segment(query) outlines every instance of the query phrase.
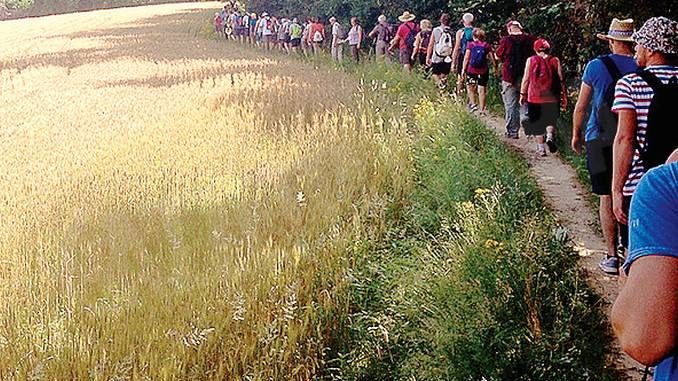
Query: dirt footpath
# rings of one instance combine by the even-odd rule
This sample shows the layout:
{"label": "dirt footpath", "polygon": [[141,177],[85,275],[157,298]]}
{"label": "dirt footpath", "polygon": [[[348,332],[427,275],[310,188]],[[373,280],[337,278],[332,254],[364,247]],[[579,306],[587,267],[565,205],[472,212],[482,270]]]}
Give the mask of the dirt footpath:
{"label": "dirt footpath", "polygon": [[[504,119],[495,116],[481,117],[483,122],[494,130],[503,142],[518,152],[527,160],[531,172],[536,179],[544,194],[547,204],[556,214],[561,225],[567,229],[575,249],[581,258],[579,262],[586,273],[590,284],[599,295],[603,296],[605,303],[602,307],[608,315],[619,290],[617,276],[609,276],[599,270],[598,263],[606,251],[603,237],[595,228],[599,223],[598,217],[587,204],[586,193],[577,179],[574,169],[569,165],[563,162],[557,154],[550,154],[546,157],[536,157],[536,142],[521,135],[520,140],[509,139],[504,136],[505,128]],[[615,360],[621,368],[625,369],[630,380],[641,380],[643,371],[645,367],[623,353],[617,345],[619,353],[615,355]]]}

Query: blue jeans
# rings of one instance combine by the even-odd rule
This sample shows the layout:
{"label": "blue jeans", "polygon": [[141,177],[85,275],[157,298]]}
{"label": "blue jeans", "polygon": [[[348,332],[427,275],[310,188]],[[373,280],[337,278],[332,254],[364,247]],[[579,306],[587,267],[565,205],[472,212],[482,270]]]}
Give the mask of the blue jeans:
{"label": "blue jeans", "polygon": [[[520,96],[520,89],[511,83],[502,80],[502,98],[505,108],[505,112],[506,130],[509,135],[517,135],[519,130],[520,126],[526,123],[526,114],[527,116],[526,106],[519,104]],[[521,83],[520,79],[515,83]]]}

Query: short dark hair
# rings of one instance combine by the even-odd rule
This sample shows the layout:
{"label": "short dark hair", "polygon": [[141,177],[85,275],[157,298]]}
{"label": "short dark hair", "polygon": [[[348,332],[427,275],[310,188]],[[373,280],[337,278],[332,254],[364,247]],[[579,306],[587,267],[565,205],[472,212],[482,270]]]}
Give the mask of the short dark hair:
{"label": "short dark hair", "polygon": [[442,13],[440,17],[440,20],[441,24],[445,25],[449,25],[450,21],[450,17],[448,13]]}

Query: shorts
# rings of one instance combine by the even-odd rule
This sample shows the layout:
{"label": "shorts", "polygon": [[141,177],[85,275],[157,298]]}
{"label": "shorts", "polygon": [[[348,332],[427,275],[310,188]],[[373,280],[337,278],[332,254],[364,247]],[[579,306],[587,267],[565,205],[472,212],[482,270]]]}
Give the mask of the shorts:
{"label": "shorts", "polygon": [[489,79],[489,72],[487,73],[481,74],[467,73],[466,76],[466,81],[467,85],[477,85],[482,87],[486,87],[488,85]]}
{"label": "shorts", "polygon": [[301,44],[301,39],[299,38],[294,38],[290,40],[291,47],[299,47]]}
{"label": "shorts", "polygon": [[412,65],[411,54],[412,56],[412,49],[410,48],[401,48],[399,53],[400,63],[403,65]]}
{"label": "shorts", "polygon": [[[618,227],[620,243],[625,249],[628,249],[629,239],[629,234],[628,225],[623,225],[625,224],[617,223]],[[632,198],[631,196],[623,196],[623,203],[622,207],[624,212],[628,215]]]}
{"label": "shorts", "polygon": [[556,126],[556,123],[559,116],[559,105],[556,101],[551,103],[540,103],[542,104],[530,103],[527,104],[528,112],[528,123],[525,129],[525,134],[533,136],[542,135],[546,134],[546,126]]}
{"label": "shorts", "polygon": [[451,62],[446,62],[442,62],[432,63],[432,74],[437,75],[449,75],[451,70]]}
{"label": "shorts", "polygon": [[597,139],[585,142],[586,152],[586,162],[591,182],[593,193],[600,196],[611,196],[613,165],[613,152],[612,145],[607,144],[603,145],[600,140]]}

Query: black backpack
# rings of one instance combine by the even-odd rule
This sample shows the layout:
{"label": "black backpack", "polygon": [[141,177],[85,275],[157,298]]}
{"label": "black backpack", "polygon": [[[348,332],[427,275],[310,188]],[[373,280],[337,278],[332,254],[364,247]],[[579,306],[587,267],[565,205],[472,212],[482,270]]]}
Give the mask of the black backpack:
{"label": "black backpack", "polygon": [[614,62],[608,55],[598,58],[605,66],[612,79],[611,83],[604,91],[602,101],[597,111],[597,116],[599,131],[598,140],[601,142],[602,146],[609,147],[613,145],[618,125],[618,115],[611,111],[613,105],[615,92],[616,83],[623,75]]}
{"label": "black backpack", "polygon": [[676,105],[678,105],[678,76],[673,76],[665,86],[654,74],[647,70],[641,70],[636,73],[653,89],[654,94],[648,112],[648,118],[645,136],[645,142],[644,149],[641,149],[638,141],[636,138],[636,147],[639,151],[642,162],[646,171],[657,166],[664,164],[667,159],[678,146],[678,127],[676,127]]}
{"label": "black backpack", "polygon": [[532,54],[532,47],[530,43],[531,40],[525,35],[520,35],[520,37],[509,36],[512,42],[510,55],[508,62],[508,70],[514,82],[514,84],[523,76],[527,60]]}

